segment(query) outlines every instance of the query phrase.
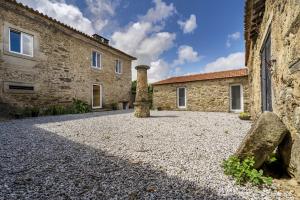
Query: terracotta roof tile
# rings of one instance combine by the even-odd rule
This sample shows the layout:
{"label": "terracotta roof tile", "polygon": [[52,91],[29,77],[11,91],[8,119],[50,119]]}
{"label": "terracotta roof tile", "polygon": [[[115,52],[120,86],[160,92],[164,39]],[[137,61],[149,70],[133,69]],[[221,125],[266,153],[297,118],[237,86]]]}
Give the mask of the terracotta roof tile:
{"label": "terracotta roof tile", "polygon": [[233,70],[216,72],[208,73],[197,74],[185,76],[173,77],[153,83],[152,85],[159,85],[176,83],[180,83],[197,81],[208,80],[219,79],[230,78],[239,77],[248,76],[247,68],[243,68],[241,69]]}

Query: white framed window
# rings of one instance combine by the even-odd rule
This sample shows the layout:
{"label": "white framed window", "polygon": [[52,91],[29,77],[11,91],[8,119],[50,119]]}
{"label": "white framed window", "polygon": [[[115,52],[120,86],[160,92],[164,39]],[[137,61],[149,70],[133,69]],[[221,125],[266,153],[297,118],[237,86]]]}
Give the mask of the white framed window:
{"label": "white framed window", "polygon": [[184,87],[180,87],[178,88],[177,89],[177,104],[178,108],[186,108],[187,99],[186,96],[186,88]]}
{"label": "white framed window", "polygon": [[242,84],[232,84],[234,85],[230,85],[230,111],[235,112],[243,112],[244,108],[243,101],[243,89]]}
{"label": "white framed window", "polygon": [[14,29],[9,28],[9,50],[10,52],[22,55],[33,57],[33,35],[28,34]]}
{"label": "white framed window", "polygon": [[101,53],[100,53],[96,51],[92,51],[92,57],[91,66],[94,68],[101,69],[102,67],[102,57]]}
{"label": "white framed window", "polygon": [[120,60],[116,60],[115,63],[115,71],[117,74],[121,74],[122,72],[122,62]]}
{"label": "white framed window", "polygon": [[102,85],[98,84],[93,84],[92,87],[92,108],[96,109],[97,108],[102,108]]}

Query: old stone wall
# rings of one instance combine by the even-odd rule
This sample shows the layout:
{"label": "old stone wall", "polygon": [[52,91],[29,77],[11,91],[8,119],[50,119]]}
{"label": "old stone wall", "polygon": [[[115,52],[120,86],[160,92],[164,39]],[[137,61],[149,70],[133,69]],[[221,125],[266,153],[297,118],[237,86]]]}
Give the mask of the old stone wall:
{"label": "old stone wall", "polygon": [[[153,90],[153,102],[154,108],[158,109],[159,108],[167,110],[187,110],[196,111],[219,112],[230,112],[230,85],[238,84],[242,84],[243,92],[244,110],[247,111],[249,98],[248,97],[248,81],[247,77],[240,77],[238,78],[234,78],[220,79],[200,81],[181,83],[158,85],[154,85]],[[185,109],[179,109],[177,105],[177,88],[185,86],[186,92],[187,100]]]}
{"label": "old stone wall", "polygon": [[[71,102],[73,97],[92,104],[92,85],[97,84],[102,85],[102,90],[103,94],[102,101],[104,105],[130,100],[131,76],[131,58],[124,54],[99,42],[93,40],[41,16],[24,9],[14,4],[6,2],[0,4],[0,103],[6,103],[16,107],[33,106],[47,106],[51,104],[67,104]],[[9,52],[8,43],[8,31],[10,27],[34,36],[34,57],[22,56]],[[34,86],[34,92],[20,92],[16,93],[7,89],[7,85],[11,82]],[[102,54],[102,69],[96,69],[91,67],[92,52],[94,49]],[[122,62],[122,74],[115,73],[115,60],[119,58]]]}
{"label": "old stone wall", "polygon": [[271,55],[272,63],[271,67],[272,99],[273,112],[277,114],[288,128],[291,133],[292,141],[290,141],[290,145],[292,145],[289,167],[290,174],[297,177],[300,181],[300,100],[300,34],[299,30],[300,24],[300,0],[282,0],[278,1],[274,0],[266,0],[266,8],[262,23],[260,28],[258,37],[256,41],[252,41],[247,66],[249,70],[250,93],[251,99],[250,104],[252,117],[257,118],[261,113],[261,60],[260,52],[261,50],[268,32],[271,34]]}

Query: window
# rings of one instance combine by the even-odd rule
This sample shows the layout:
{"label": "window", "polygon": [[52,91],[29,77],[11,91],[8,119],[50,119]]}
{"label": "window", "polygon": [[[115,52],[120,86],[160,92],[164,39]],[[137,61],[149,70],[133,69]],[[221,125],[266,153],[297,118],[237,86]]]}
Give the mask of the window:
{"label": "window", "polygon": [[92,107],[95,108],[101,108],[102,106],[102,98],[101,100],[102,96],[101,85],[93,85],[92,98]]}
{"label": "window", "polygon": [[231,98],[230,105],[230,110],[236,112],[242,112],[243,110],[243,96],[242,85],[236,84],[238,85],[231,85],[230,94],[230,100]]}
{"label": "window", "polygon": [[99,68],[100,70],[101,66],[101,56],[102,58],[101,54],[95,51],[93,51],[92,54],[92,67],[97,68]]}
{"label": "window", "polygon": [[115,72],[119,74],[123,73],[122,72],[122,62],[120,60],[116,60],[115,67]]}
{"label": "window", "polygon": [[28,34],[11,29],[9,31],[9,44],[10,48],[9,51],[15,53],[33,57],[33,36]]}
{"label": "window", "polygon": [[178,108],[186,108],[186,88],[181,87],[183,88],[177,88],[177,100]]}

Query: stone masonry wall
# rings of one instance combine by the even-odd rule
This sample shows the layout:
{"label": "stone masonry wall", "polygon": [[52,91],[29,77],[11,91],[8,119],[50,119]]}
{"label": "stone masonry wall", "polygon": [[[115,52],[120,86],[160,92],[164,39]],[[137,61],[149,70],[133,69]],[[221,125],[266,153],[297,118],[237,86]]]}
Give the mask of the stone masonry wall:
{"label": "stone masonry wall", "polygon": [[268,31],[270,30],[271,34],[271,57],[273,61],[271,68],[272,94],[273,112],[279,116],[291,132],[292,140],[290,141],[291,149],[291,157],[285,159],[290,159],[289,168],[290,174],[297,177],[300,182],[300,96],[300,33],[299,29],[300,25],[300,0],[267,0],[265,13],[259,32],[259,36],[255,43],[252,41],[247,67],[249,68],[249,75],[251,102],[250,100],[251,113],[254,118],[257,118],[261,113],[261,69],[260,52]]}
{"label": "stone masonry wall", "polygon": [[[101,84],[102,88],[103,96],[102,100],[104,105],[124,101],[130,101],[131,75],[131,58],[105,45],[101,44],[65,27],[43,17],[30,12],[11,3],[1,3],[0,10],[0,103],[6,103],[16,107],[31,106],[46,106],[52,104],[67,104],[71,102],[73,97],[92,104],[92,84]],[[34,35],[34,57],[32,58],[10,53],[8,50],[8,28],[13,28]],[[17,82],[21,84],[25,84],[34,85],[35,89],[33,93],[27,92],[18,94],[9,92],[5,89],[8,82]],[[91,67],[92,50],[99,51],[102,55],[102,69],[95,69]],[[115,74],[115,59],[119,59],[123,62],[122,74]]]}
{"label": "stone masonry wall", "polygon": [[[243,89],[244,105],[244,110],[247,111],[248,109],[248,81],[247,77],[240,77],[238,78],[232,78],[211,80],[199,81],[182,83],[170,84],[158,85],[154,85],[153,92],[153,104],[155,109],[159,108],[167,110],[188,110],[195,111],[218,112],[230,112],[230,85],[235,84],[242,84]],[[187,105],[186,109],[178,109],[177,104],[177,87],[186,87]]]}

